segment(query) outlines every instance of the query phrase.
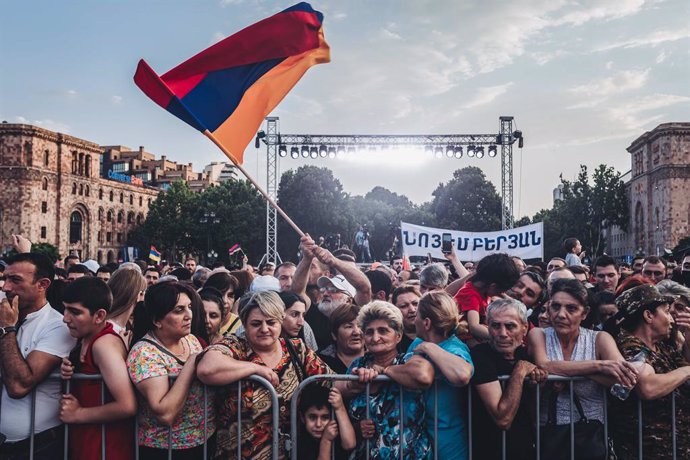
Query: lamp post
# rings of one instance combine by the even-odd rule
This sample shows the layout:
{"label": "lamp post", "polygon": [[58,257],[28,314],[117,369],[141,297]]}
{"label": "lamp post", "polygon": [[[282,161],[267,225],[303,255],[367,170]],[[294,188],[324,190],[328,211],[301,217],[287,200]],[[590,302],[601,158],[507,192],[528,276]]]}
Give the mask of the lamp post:
{"label": "lamp post", "polygon": [[199,220],[199,223],[204,224],[209,224],[207,232],[207,255],[205,263],[208,267],[209,261],[214,253],[215,254],[214,258],[218,256],[216,252],[211,250],[211,233],[212,225],[220,223],[220,219],[217,217],[215,212],[210,212],[206,211]]}

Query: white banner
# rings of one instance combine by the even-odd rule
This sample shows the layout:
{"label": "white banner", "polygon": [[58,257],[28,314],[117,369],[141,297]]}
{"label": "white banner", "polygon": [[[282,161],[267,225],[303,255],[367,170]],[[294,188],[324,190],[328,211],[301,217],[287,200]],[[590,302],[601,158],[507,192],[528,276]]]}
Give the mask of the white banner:
{"label": "white banner", "polygon": [[442,235],[446,233],[451,234],[458,257],[461,261],[478,261],[487,255],[501,252],[527,259],[543,258],[543,222],[507,230],[492,232],[469,232],[432,228],[401,222],[403,253],[408,256],[421,256],[425,257],[429,254],[436,259],[444,259],[441,247],[442,243]]}

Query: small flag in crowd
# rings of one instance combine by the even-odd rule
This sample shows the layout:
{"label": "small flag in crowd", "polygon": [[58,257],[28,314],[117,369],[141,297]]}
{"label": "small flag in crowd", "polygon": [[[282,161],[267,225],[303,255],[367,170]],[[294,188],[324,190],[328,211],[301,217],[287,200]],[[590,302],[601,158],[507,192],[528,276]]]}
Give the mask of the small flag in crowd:
{"label": "small flag in crowd", "polygon": [[411,270],[411,265],[409,257],[406,255],[403,256],[403,261],[402,270],[406,270],[407,271]]}
{"label": "small flag in crowd", "polygon": [[230,256],[234,255],[235,254],[240,251],[241,251],[241,247],[239,243],[237,243],[232,246],[232,247],[229,248],[228,252]]}
{"label": "small flag in crowd", "polygon": [[225,152],[235,164],[242,164],[244,151],[265,118],[297,83],[306,71],[313,65],[330,61],[330,50],[324,38],[322,27],[323,15],[306,3],[302,2],[246,28],[202,51],[161,76],[157,75],[143,59],[139,62],[134,78],[136,85],[156,103],[180,119],[211,138],[225,148]]}
{"label": "small flag in crowd", "polygon": [[161,258],[161,255],[159,251],[152,245],[150,249],[149,259],[155,262],[160,262]]}

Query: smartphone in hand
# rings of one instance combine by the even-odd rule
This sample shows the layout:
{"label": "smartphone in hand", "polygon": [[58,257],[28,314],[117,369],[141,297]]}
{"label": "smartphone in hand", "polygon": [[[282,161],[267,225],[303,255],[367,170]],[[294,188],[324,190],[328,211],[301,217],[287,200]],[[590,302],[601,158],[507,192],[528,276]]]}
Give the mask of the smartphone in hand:
{"label": "smartphone in hand", "polygon": [[451,233],[443,233],[442,236],[442,245],[441,249],[444,254],[450,254],[452,251],[452,243],[453,239]]}

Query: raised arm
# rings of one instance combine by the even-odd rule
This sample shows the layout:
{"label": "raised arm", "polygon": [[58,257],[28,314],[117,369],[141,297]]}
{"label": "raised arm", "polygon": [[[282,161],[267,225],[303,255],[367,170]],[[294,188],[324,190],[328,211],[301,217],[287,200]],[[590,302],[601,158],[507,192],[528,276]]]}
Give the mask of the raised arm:
{"label": "raised arm", "polygon": [[306,290],[309,278],[311,265],[314,258],[312,248],[316,246],[312,238],[307,233],[301,238],[300,247],[302,258],[298,264],[294,275],[292,284],[291,291],[301,297],[305,302],[306,310],[308,311],[311,305],[311,300],[306,294]]}
{"label": "raised arm", "polygon": [[368,279],[356,264],[340,260],[333,256],[327,249],[320,247],[315,247],[313,251],[318,260],[336,270],[356,289],[356,293],[354,299],[358,305],[364,305],[368,303],[372,300],[372,294],[371,285]]}

